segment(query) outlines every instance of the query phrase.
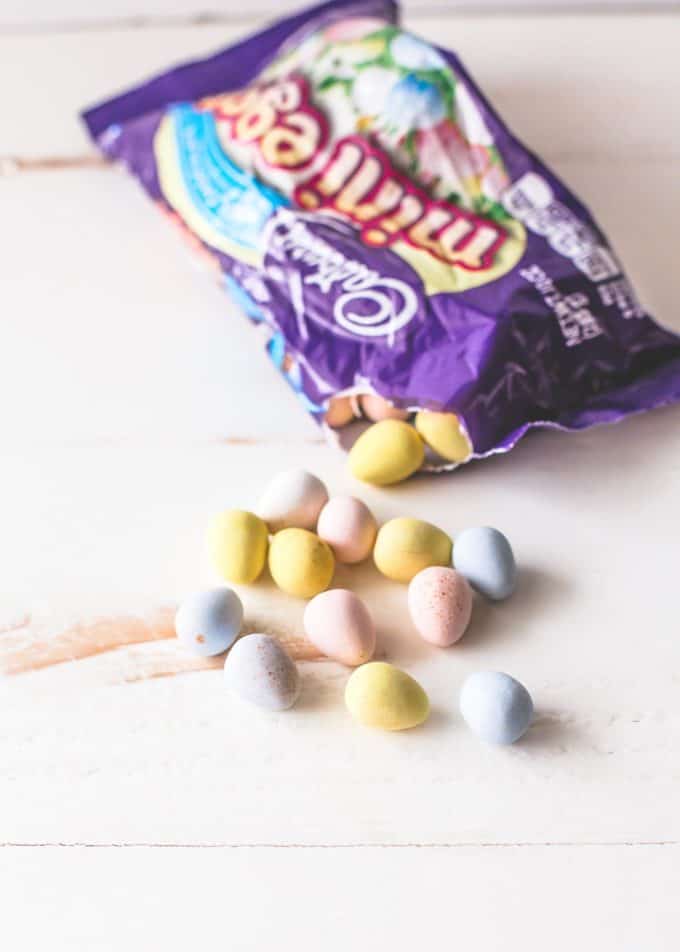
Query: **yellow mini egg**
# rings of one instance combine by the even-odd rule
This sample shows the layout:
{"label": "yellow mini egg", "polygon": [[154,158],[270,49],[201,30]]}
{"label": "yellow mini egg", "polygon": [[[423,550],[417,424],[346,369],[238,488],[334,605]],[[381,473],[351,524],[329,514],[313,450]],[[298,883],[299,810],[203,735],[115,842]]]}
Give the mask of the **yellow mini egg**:
{"label": "yellow mini egg", "polygon": [[264,521],[251,512],[240,510],[227,510],[216,516],[208,531],[208,544],[212,561],[222,577],[232,583],[247,584],[256,580],[261,573],[266,560],[268,544],[268,530]]}
{"label": "yellow mini egg", "polygon": [[421,570],[430,566],[451,566],[452,540],[445,532],[430,523],[412,518],[401,517],[390,520],[381,527],[378,533],[374,549],[374,561],[380,572],[389,578],[401,582],[408,583]]}
{"label": "yellow mini egg", "polygon": [[361,666],[354,671],[348,680],[345,691],[345,703],[352,717],[362,725],[394,731],[412,728],[424,722],[429,714],[429,700],[423,688],[411,676],[390,664],[382,662],[371,662]]}
{"label": "yellow mini egg", "polygon": [[415,427],[428,446],[444,459],[454,462],[462,462],[468,459],[472,452],[472,446],[456,414],[425,411],[420,411],[415,417]]}
{"label": "yellow mini egg", "polygon": [[286,528],[275,534],[270,543],[268,564],[273,579],[279,588],[291,595],[302,598],[311,598],[327,588],[333,577],[335,562],[333,554],[329,546],[314,533],[307,530],[296,528]]}
{"label": "yellow mini egg", "polygon": [[424,459],[424,444],[420,436],[411,425],[399,420],[383,420],[370,427],[362,433],[351,448],[348,458],[350,470],[354,477],[363,481],[377,485],[388,485],[402,481],[419,469]]}

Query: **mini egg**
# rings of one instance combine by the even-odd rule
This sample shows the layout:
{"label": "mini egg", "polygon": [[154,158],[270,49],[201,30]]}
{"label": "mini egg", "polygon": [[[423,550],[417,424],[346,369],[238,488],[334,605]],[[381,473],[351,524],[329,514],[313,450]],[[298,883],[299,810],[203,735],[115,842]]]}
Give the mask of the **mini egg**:
{"label": "mini egg", "polygon": [[411,618],[416,628],[424,640],[439,647],[447,647],[457,642],[463,635],[470,621],[472,610],[472,591],[466,579],[454,569],[440,566],[431,566],[420,571],[410,582],[408,592],[408,604]]}
{"label": "mini egg", "polygon": [[257,510],[259,515],[267,524],[271,532],[277,532],[283,529],[292,527],[313,530],[316,526],[319,513],[328,500],[328,494],[325,486],[316,476],[302,469],[291,469],[280,473],[271,481],[261,498]]}
{"label": "mini egg", "polygon": [[476,527],[464,530],[456,539],[453,551],[453,563],[457,571],[466,577],[471,586],[482,595],[493,601],[505,599],[514,592],[516,584],[516,566],[513,551],[508,540],[499,530],[489,527]]}
{"label": "mini egg", "polygon": [[522,684],[507,674],[499,672],[485,671],[471,674],[465,680],[460,697],[460,711],[465,721],[472,731],[488,743],[504,745],[512,744],[524,734],[530,725],[533,714],[533,704],[530,694]]}
{"label": "mini egg", "polygon": [[334,589],[315,596],[306,606],[303,619],[303,625],[307,638],[326,656],[349,666],[357,666],[369,660],[374,655],[376,639],[374,623],[368,610],[363,601],[351,591],[344,589]]}
{"label": "mini egg", "polygon": [[399,420],[406,420],[410,417],[410,412],[396,407],[380,396],[373,394],[366,394],[360,397],[359,402],[360,407],[363,414],[366,418],[374,422],[390,419]]}
{"label": "mini egg", "polygon": [[424,722],[429,715],[429,701],[427,695],[418,682],[406,673],[390,664],[382,662],[371,662],[358,667],[351,675],[345,688],[345,703],[352,717],[364,726],[396,731],[414,727]]}
{"label": "mini egg", "polygon": [[450,566],[452,541],[448,535],[436,526],[417,519],[401,517],[390,520],[381,527],[377,535],[373,553],[375,564],[381,573],[391,579],[401,582],[410,582],[417,573],[431,565]]}
{"label": "mini egg", "polygon": [[415,429],[409,424],[399,420],[384,420],[369,427],[357,439],[349,452],[348,461],[351,474],[359,480],[381,486],[400,482],[418,470],[423,463],[425,450],[423,441]]}
{"label": "mini egg", "polygon": [[354,409],[352,397],[335,397],[330,400],[324,419],[327,425],[333,428],[339,428],[344,426],[351,422],[354,418]]}
{"label": "mini egg", "polygon": [[360,562],[370,556],[377,533],[377,523],[367,506],[359,499],[349,496],[335,496],[330,499],[322,509],[318,519],[317,530],[318,536],[330,545],[337,561],[348,564]]}
{"label": "mini egg", "polygon": [[208,533],[208,546],[213,563],[220,575],[228,581],[239,584],[248,584],[254,582],[262,572],[266,560],[268,544],[268,531],[266,523],[253,513],[241,510],[228,510],[217,515],[213,521]]}
{"label": "mini egg", "polygon": [[424,411],[420,411],[416,416],[414,423],[416,429],[429,447],[444,459],[453,462],[462,462],[468,459],[472,452],[471,444],[457,416],[453,413]]}
{"label": "mini egg", "polygon": [[213,656],[226,651],[234,642],[239,635],[243,618],[243,607],[238,595],[229,587],[223,587],[196,593],[188,597],[181,603],[175,618],[175,628],[179,642],[194,653],[203,656]]}
{"label": "mini egg", "polygon": [[227,656],[224,666],[225,685],[246,701],[269,710],[278,711],[290,708],[298,699],[300,691],[300,678],[297,666],[276,639],[264,634],[255,633],[244,637],[237,642]]}
{"label": "mini egg", "polygon": [[287,528],[275,534],[271,541],[269,551],[269,569],[274,582],[284,591],[297,597],[310,598],[327,588],[332,579],[335,565],[333,554],[329,546],[314,533],[300,528]]}

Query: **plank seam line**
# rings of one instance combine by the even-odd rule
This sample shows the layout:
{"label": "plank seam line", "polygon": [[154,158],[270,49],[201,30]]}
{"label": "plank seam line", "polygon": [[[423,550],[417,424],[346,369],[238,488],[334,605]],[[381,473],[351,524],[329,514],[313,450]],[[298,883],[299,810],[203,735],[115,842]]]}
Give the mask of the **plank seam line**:
{"label": "plank seam line", "polygon": [[30,849],[50,848],[67,849],[134,849],[147,848],[170,849],[326,849],[459,849],[479,848],[492,849],[581,848],[616,847],[630,848],[645,847],[680,847],[680,840],[608,840],[604,841],[539,841],[499,842],[487,841],[482,842],[468,841],[439,843],[433,842],[373,843],[369,842],[308,844],[304,843],[248,843],[208,842],[186,843],[172,843],[139,841],[102,843],[55,841],[32,842],[10,841],[0,842],[0,848],[5,849],[13,848]]}
{"label": "plank seam line", "polygon": [[[50,22],[35,21],[19,24],[0,20],[0,36],[51,35],[61,33],[102,33],[119,30],[165,29],[239,25],[255,29],[277,20],[277,9],[273,6],[255,15],[207,11],[189,15],[163,16],[114,17],[96,20],[84,18],[64,19]],[[648,5],[642,0],[624,8],[613,9],[605,5],[589,6],[579,0],[571,5],[567,0],[550,9],[538,9],[528,1],[510,9],[498,2],[481,9],[471,1],[458,4],[453,11],[447,3],[429,5],[409,12],[403,17],[407,27],[416,25],[418,20],[445,18],[449,20],[472,18],[478,19],[507,18],[511,15],[529,19],[557,19],[575,16],[600,17],[612,20],[638,17],[643,14],[669,18],[680,12],[680,3],[667,3],[659,2]]]}
{"label": "plank seam line", "polygon": [[[27,157],[8,155],[0,156],[0,178],[8,178],[34,172],[60,172],[80,169],[109,170],[119,171],[121,167],[94,153],[90,155]],[[622,166],[638,163],[659,164],[672,163],[680,159],[680,152],[675,151],[646,153],[629,151],[624,154],[619,150],[610,154],[604,152],[596,154],[574,152],[556,153],[544,153],[544,160],[550,164],[559,163],[584,162]]]}

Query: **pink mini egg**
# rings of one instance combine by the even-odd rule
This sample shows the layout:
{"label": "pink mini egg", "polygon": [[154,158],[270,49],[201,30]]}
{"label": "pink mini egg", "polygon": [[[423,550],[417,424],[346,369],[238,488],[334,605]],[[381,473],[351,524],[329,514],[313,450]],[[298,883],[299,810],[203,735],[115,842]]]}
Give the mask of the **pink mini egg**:
{"label": "pink mini egg", "polygon": [[327,425],[333,428],[339,428],[345,426],[354,419],[354,409],[352,397],[337,397],[331,399],[326,413],[324,419]]}
{"label": "pink mini egg", "polygon": [[377,422],[387,419],[407,420],[411,415],[408,411],[397,408],[380,396],[372,394],[365,394],[360,399],[360,407],[365,417],[372,421]]}
{"label": "pink mini egg", "polygon": [[369,509],[361,500],[350,496],[337,496],[331,498],[320,512],[317,527],[318,536],[331,546],[337,561],[343,563],[356,563],[365,559],[371,554],[377,533],[376,521]]}
{"label": "pink mini egg", "polygon": [[410,582],[408,592],[408,606],[413,623],[424,640],[439,647],[447,647],[457,642],[463,635],[469,623],[472,610],[472,590],[466,578],[452,568],[437,566],[431,566],[420,571]]}
{"label": "pink mini egg", "polygon": [[304,613],[303,624],[306,636],[324,655],[349,666],[357,666],[370,660],[374,653],[376,640],[374,624],[370,614],[363,601],[351,591],[343,589],[334,589],[322,593],[312,598],[307,605]]}

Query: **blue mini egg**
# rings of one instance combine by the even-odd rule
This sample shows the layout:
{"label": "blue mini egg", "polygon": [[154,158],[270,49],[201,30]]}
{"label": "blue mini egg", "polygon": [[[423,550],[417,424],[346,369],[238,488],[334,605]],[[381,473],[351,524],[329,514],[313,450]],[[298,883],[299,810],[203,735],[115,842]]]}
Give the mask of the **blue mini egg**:
{"label": "blue mini egg", "polygon": [[499,530],[489,527],[475,527],[463,531],[455,540],[453,550],[453,562],[455,569],[463,575],[474,589],[484,596],[495,601],[505,599],[514,591],[516,583],[516,565],[514,555],[508,539]]}
{"label": "blue mini egg", "polygon": [[512,744],[524,734],[530,725],[533,714],[533,704],[530,694],[522,684],[505,673],[488,671],[474,673],[465,680],[460,697],[460,711],[465,721],[472,731],[488,743],[503,745]]}
{"label": "blue mini egg", "polygon": [[178,609],[175,619],[175,627],[178,638],[183,645],[195,653],[204,656],[213,656],[226,651],[234,642],[239,635],[243,618],[243,607],[238,595],[228,586],[196,593],[186,598]]}

